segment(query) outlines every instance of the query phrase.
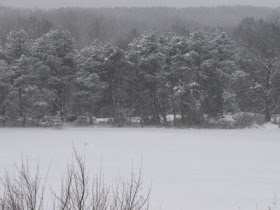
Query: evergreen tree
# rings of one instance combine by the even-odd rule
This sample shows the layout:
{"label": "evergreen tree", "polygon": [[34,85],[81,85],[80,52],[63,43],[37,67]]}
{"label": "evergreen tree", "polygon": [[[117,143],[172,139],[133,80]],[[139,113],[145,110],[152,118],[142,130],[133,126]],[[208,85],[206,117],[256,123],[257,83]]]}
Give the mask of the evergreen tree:
{"label": "evergreen tree", "polygon": [[46,74],[44,79],[46,83],[41,85],[46,88],[52,92],[54,96],[54,100],[52,105],[53,113],[58,112],[62,120],[64,120],[66,115],[70,113],[71,105],[71,96],[73,88],[73,79],[76,72],[75,52],[75,41],[71,36],[70,32],[66,31],[61,28],[56,30],[52,30],[46,34],[37,39],[34,44],[32,50],[32,55],[40,61],[41,61],[44,68],[48,73]]}
{"label": "evergreen tree", "polygon": [[23,55],[27,55],[26,56],[30,53],[30,49],[31,43],[28,35],[24,30],[20,29],[18,29],[11,31],[7,36],[7,40],[5,46],[5,52],[10,62],[13,63]]}
{"label": "evergreen tree", "polygon": [[162,117],[165,122],[167,122],[166,115],[167,115],[167,111],[165,106],[167,97],[166,94],[167,93],[165,83],[164,74],[163,74],[166,61],[166,56],[164,52],[164,47],[163,47],[165,43],[164,38],[157,33],[150,32],[146,32],[138,38],[133,41],[130,45],[129,49],[128,54],[129,59],[133,66],[135,77],[134,82],[135,86],[134,87],[135,105],[137,112],[141,117],[143,123],[147,123],[147,121],[151,120],[151,123],[160,124],[160,118]]}
{"label": "evergreen tree", "polygon": [[1,119],[0,120],[3,124],[5,126],[7,121],[9,120],[8,110],[12,108],[11,100],[9,100],[9,95],[12,88],[11,79],[14,73],[9,66],[4,60],[0,60],[0,117]]}
{"label": "evergreen tree", "polygon": [[76,111],[79,115],[86,113],[91,120],[90,122],[92,123],[92,117],[98,113],[96,113],[97,107],[97,103],[101,101],[102,95],[105,87],[106,87],[105,83],[100,80],[99,72],[103,62],[102,58],[100,57],[101,53],[101,45],[96,43],[90,46],[83,48],[80,53],[76,56],[77,64],[77,70],[75,78],[75,82],[77,86],[75,90],[74,101],[75,101],[74,105],[76,106]]}
{"label": "evergreen tree", "polygon": [[207,44],[208,55],[201,65],[203,73],[203,88],[205,91],[204,110],[205,108],[207,114],[213,116],[221,116],[225,113],[229,112],[233,112],[237,110],[237,105],[235,99],[235,94],[233,90],[234,79],[233,75],[237,69],[237,66],[235,60],[235,46],[232,40],[228,37],[226,33],[218,29],[209,35],[208,40],[207,38],[208,46]]}

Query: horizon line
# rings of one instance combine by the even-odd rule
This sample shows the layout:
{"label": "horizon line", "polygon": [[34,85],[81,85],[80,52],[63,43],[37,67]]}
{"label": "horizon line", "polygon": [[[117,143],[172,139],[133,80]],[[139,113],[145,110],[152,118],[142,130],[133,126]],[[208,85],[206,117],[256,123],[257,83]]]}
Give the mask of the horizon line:
{"label": "horizon line", "polygon": [[175,6],[72,6],[52,7],[40,7],[36,6],[32,7],[28,7],[12,6],[0,4],[0,7],[3,8],[18,9],[45,10],[65,9],[69,8],[86,9],[154,9],[156,8],[161,9],[159,8],[166,9],[200,9],[205,8],[209,9],[226,8],[236,8],[240,7],[247,8],[257,8],[276,9],[280,9],[280,6],[275,6],[277,7],[271,6],[266,6],[246,5],[239,4],[231,5],[223,5],[203,6],[181,6],[183,7]]}

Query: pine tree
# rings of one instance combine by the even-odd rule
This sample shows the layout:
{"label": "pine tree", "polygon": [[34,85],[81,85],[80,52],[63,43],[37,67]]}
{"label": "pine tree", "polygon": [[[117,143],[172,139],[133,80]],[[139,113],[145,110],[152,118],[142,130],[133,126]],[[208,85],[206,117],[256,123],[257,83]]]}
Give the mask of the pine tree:
{"label": "pine tree", "polygon": [[99,72],[102,65],[103,61],[101,57],[102,53],[101,52],[101,45],[96,43],[90,46],[83,48],[80,53],[76,55],[77,65],[77,71],[75,77],[76,88],[74,96],[76,111],[80,116],[83,112],[90,117],[90,123],[92,123],[92,116],[96,115],[97,103],[101,101],[103,92],[106,86],[106,84],[100,80]]}
{"label": "pine tree", "polygon": [[[164,83],[165,81],[163,72],[166,62],[166,56],[164,52],[164,47],[163,47],[165,43],[164,38],[157,33],[150,32],[146,32],[130,44],[128,53],[129,61],[133,64],[133,68],[135,72],[134,90],[135,100],[135,107],[137,107],[137,112],[141,117],[143,123],[150,120],[155,124],[160,124],[160,118],[162,117],[165,122],[167,122],[166,115],[167,115],[167,111],[165,106],[167,97],[166,96],[167,91],[166,91]],[[153,119],[149,119],[151,115]]]}
{"label": "pine tree", "polygon": [[207,111],[207,114],[214,116],[221,116],[225,113],[229,112],[233,112],[237,110],[237,105],[235,99],[235,94],[233,89],[234,79],[233,75],[237,69],[235,58],[235,46],[233,42],[227,34],[221,30],[217,29],[208,36],[207,40],[208,44],[207,46],[208,54],[207,58],[203,61],[202,65],[203,77],[203,88],[205,91],[206,97],[204,102],[204,106]]}
{"label": "pine tree", "polygon": [[58,112],[62,120],[64,120],[66,115],[70,112],[71,106],[71,96],[73,88],[73,79],[76,72],[75,51],[75,41],[71,36],[70,32],[66,31],[61,28],[56,30],[52,30],[46,34],[37,39],[34,44],[32,48],[32,56],[40,60],[44,66],[44,68],[48,73],[46,76],[45,80],[48,84],[42,84],[43,87],[45,87],[52,92],[54,96],[54,100],[52,105],[53,113]]}
{"label": "pine tree", "polygon": [[31,43],[28,35],[24,30],[20,29],[18,29],[11,31],[7,36],[7,41],[5,45],[5,52],[10,62],[11,63],[15,62],[18,59],[23,55],[27,55],[26,56],[29,54],[30,50]]}
{"label": "pine tree", "polygon": [[10,100],[9,99],[9,94],[12,88],[11,79],[13,75],[13,72],[9,66],[4,60],[0,60],[0,119],[1,117],[0,122],[1,120],[4,126],[5,126],[7,121],[8,121],[9,116],[8,114],[8,110],[12,108],[12,105]]}

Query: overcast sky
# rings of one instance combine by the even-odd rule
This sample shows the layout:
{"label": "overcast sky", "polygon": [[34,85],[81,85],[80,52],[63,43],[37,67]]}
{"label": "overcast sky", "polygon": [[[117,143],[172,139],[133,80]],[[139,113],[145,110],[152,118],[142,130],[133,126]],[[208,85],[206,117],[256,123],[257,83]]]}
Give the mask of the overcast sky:
{"label": "overcast sky", "polygon": [[209,6],[230,5],[248,5],[257,6],[280,7],[280,0],[0,0],[1,5],[9,6],[24,7],[32,8],[36,7],[43,8],[71,7],[75,6],[84,7],[113,7],[118,6],[122,7],[124,6],[128,7],[135,6],[162,6],[185,7]]}

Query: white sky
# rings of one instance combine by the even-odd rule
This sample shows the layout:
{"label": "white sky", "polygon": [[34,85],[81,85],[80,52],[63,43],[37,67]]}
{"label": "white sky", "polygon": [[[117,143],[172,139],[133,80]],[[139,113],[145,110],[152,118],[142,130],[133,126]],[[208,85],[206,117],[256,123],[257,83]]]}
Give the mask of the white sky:
{"label": "white sky", "polygon": [[0,0],[0,4],[6,6],[25,7],[32,8],[36,7],[43,8],[71,7],[77,6],[80,7],[113,7],[118,6],[122,7],[127,6],[125,7],[138,6],[142,7],[145,6],[160,6],[187,7],[208,6],[231,5],[246,5],[259,6],[276,7],[280,7],[280,0]]}

